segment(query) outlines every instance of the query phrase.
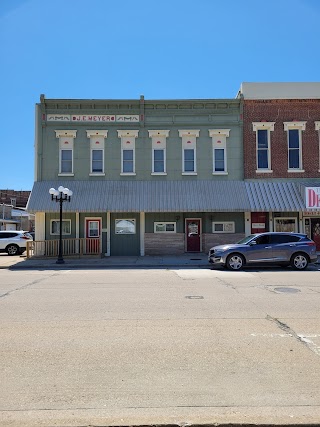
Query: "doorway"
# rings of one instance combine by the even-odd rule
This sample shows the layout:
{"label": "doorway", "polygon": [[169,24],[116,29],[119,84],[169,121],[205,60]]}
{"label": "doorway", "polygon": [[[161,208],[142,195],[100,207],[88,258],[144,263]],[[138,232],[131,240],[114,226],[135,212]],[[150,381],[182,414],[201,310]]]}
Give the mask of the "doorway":
{"label": "doorway", "polygon": [[101,225],[101,218],[86,218],[85,221],[85,235],[86,239],[85,244],[84,253],[89,254],[96,254],[100,253],[100,247]]}
{"label": "doorway", "polygon": [[200,252],[201,250],[201,219],[186,219],[185,233],[186,235],[186,251],[189,252]]}

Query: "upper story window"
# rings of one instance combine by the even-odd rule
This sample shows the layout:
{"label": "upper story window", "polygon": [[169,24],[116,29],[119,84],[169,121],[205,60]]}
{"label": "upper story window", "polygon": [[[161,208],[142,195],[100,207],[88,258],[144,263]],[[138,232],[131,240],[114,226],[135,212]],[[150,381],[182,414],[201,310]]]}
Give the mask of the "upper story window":
{"label": "upper story window", "polygon": [[11,198],[10,200],[10,204],[14,207],[16,207],[16,198]]}
{"label": "upper story window", "polygon": [[212,144],[213,166],[213,170],[212,175],[222,175],[227,174],[227,157],[226,138],[229,137],[230,129],[214,129],[209,131],[209,135],[212,139]]}
{"label": "upper story window", "polygon": [[320,173],[320,121],[316,121],[315,124],[315,130],[317,130],[319,135],[319,170],[318,170]]}
{"label": "upper story window", "polygon": [[121,139],[121,175],[136,175],[135,170],[135,140],[138,136],[139,130],[118,130],[118,135]]}
{"label": "upper story window", "polygon": [[73,165],[73,161],[74,139],[76,136],[77,131],[73,130],[56,130],[56,137],[59,138],[59,175],[64,176],[74,176]]}
{"label": "upper story window", "polygon": [[257,166],[256,173],[269,173],[273,172],[271,168],[271,146],[270,139],[271,131],[274,131],[274,126],[275,122],[253,122],[253,129],[256,133],[256,168]]}
{"label": "upper story window", "polygon": [[288,172],[303,172],[302,157],[302,131],[305,131],[306,122],[284,122],[284,130],[287,131],[288,151]]}
{"label": "upper story window", "polygon": [[166,139],[169,135],[169,130],[149,130],[149,135],[152,139],[152,175],[166,175]]}
{"label": "upper story window", "polygon": [[87,130],[87,137],[90,138],[90,176],[94,176],[98,175],[103,176],[105,175],[104,164],[105,139],[107,138],[108,130]]}
{"label": "upper story window", "polygon": [[196,151],[196,140],[199,135],[200,130],[179,130],[179,135],[182,139],[182,175],[197,175]]}

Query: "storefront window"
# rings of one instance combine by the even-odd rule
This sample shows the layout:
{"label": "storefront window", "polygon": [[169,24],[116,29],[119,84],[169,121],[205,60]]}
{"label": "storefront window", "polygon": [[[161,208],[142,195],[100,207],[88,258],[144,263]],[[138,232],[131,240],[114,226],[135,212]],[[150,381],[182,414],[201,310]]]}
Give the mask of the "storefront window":
{"label": "storefront window", "polygon": [[115,222],[115,233],[118,234],[135,234],[136,232],[135,223],[135,219],[116,219]]}
{"label": "storefront window", "polygon": [[296,232],[297,230],[297,219],[295,218],[275,218],[274,220],[275,224],[274,231],[279,232]]}

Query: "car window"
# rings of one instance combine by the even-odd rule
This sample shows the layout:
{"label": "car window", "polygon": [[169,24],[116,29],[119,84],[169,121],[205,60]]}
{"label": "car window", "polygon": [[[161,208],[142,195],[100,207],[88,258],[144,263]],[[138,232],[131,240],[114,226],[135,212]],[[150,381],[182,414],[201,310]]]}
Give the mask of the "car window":
{"label": "car window", "polygon": [[265,244],[269,244],[270,242],[270,235],[262,235],[264,236],[260,236],[255,239],[257,245],[258,243],[258,245]]}
{"label": "car window", "polygon": [[274,234],[275,235],[271,235],[271,243],[274,244],[278,244],[296,242],[300,240],[299,236],[291,235]]}
{"label": "car window", "polygon": [[5,239],[11,238],[16,236],[18,234],[14,232],[7,232],[5,233],[0,233],[0,238]]}

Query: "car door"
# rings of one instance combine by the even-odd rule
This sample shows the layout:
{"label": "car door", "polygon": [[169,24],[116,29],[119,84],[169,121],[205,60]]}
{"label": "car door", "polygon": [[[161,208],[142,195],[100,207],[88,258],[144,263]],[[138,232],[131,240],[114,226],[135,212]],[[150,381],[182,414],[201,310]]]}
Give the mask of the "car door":
{"label": "car door", "polygon": [[0,232],[0,250],[4,250],[6,245],[6,233],[4,233]]}
{"label": "car door", "polygon": [[296,244],[300,239],[294,235],[275,234],[271,236],[271,242],[274,259],[276,261],[282,262],[283,261],[289,261],[292,254],[297,251]]}
{"label": "car door", "polygon": [[272,245],[270,243],[270,235],[261,235],[263,236],[258,236],[250,242],[247,246],[245,255],[248,262],[254,263],[265,262],[271,262],[273,259]]}

